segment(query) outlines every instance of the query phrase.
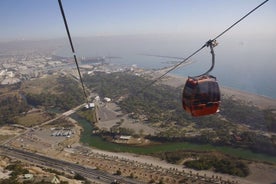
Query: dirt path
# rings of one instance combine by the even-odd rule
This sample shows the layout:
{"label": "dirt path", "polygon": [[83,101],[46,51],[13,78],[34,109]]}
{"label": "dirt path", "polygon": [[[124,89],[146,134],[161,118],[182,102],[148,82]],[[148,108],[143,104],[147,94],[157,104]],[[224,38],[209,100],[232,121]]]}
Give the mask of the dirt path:
{"label": "dirt path", "polygon": [[264,184],[275,184],[276,182],[276,168],[275,166],[261,163],[253,163],[249,165],[249,166],[251,173],[246,179],[249,181],[253,181],[257,183]]}
{"label": "dirt path", "polygon": [[[271,166],[260,163],[256,163],[249,165],[252,170],[250,175],[246,178],[242,178],[225,174],[223,174],[215,173],[211,171],[196,171],[191,169],[185,168],[184,169],[182,165],[177,165],[168,163],[165,161],[154,157],[142,155],[138,155],[129,153],[117,153],[111,152],[95,149],[91,149],[93,153],[99,154],[113,158],[130,161],[133,161],[137,163],[144,164],[146,168],[146,166],[153,166],[161,168],[170,170],[173,169],[180,171],[184,171],[186,173],[193,173],[195,176],[197,173],[201,176],[206,176],[210,178],[215,177],[220,177],[227,181],[227,180],[242,184],[270,184],[274,182],[276,182],[276,176],[275,174],[276,168],[275,166]],[[258,171],[262,170],[262,172]],[[264,176],[268,176],[266,177],[262,177]]]}

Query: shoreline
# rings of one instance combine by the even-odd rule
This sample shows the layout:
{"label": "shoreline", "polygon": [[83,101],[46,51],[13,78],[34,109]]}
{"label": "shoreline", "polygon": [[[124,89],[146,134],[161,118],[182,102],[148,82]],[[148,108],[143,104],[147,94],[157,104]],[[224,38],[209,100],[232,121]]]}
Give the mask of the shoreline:
{"label": "shoreline", "polygon": [[276,99],[274,99],[270,97],[265,96],[252,93],[246,91],[238,90],[240,89],[235,89],[230,87],[222,86],[221,88],[221,92],[226,95],[228,96],[232,96],[235,98],[233,99],[245,101],[251,103],[251,102],[255,105],[262,109],[275,109],[276,107]]}
{"label": "shoreline", "polygon": [[[267,96],[256,94],[238,89],[226,86],[221,86],[220,84],[220,88],[221,94],[229,97],[233,97],[234,100],[240,100],[247,103],[254,105],[262,109],[276,109],[276,99]],[[177,75],[168,73],[168,75],[161,79],[161,83],[174,87],[180,87],[182,91],[183,90],[187,77]],[[165,72],[161,70],[155,71],[151,73],[152,77],[155,79],[162,75]]]}

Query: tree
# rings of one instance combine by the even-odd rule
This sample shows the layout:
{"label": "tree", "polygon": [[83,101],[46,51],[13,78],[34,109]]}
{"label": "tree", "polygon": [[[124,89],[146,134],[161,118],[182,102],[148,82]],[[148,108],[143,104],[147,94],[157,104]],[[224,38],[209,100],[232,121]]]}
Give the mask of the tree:
{"label": "tree", "polygon": [[115,174],[116,175],[121,175],[122,174],[120,170],[117,170]]}

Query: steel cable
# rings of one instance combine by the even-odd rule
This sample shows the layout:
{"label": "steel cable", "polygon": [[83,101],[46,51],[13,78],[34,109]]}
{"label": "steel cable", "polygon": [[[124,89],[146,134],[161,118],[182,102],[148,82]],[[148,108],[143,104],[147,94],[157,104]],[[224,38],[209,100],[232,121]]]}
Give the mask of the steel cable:
{"label": "steel cable", "polygon": [[82,77],[80,71],[80,70],[77,59],[75,52],[75,51],[71,37],[69,29],[66,18],[63,8],[61,0],[58,0],[60,9],[62,15],[66,30],[70,44],[72,51],[75,63],[77,67],[78,72],[84,95],[86,99],[88,106],[89,104],[88,97],[86,93]]}
{"label": "steel cable", "polygon": [[270,0],[266,0],[260,4],[249,12],[244,16],[237,21],[226,29],[221,33],[218,35],[213,39],[208,41],[201,47],[186,58],[182,61],[175,65],[174,66],[159,77],[154,80],[139,91],[136,93],[138,94],[144,91],[144,90],[152,85],[165,76],[170,72],[174,70],[184,63],[199,52],[204,48],[207,46],[210,41],[212,42],[216,40],[227,32],[231,29],[248,16],[259,8],[263,5],[269,1]]}

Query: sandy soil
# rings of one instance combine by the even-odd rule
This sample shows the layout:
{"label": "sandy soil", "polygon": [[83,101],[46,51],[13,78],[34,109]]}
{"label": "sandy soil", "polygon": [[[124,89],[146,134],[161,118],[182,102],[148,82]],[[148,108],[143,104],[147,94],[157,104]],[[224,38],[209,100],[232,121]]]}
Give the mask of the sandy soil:
{"label": "sandy soil", "polygon": [[114,103],[105,103],[105,104],[98,107],[98,116],[100,117],[100,121],[96,124],[100,129],[104,129],[111,130],[109,129],[118,123],[121,123],[120,127],[127,128],[134,130],[136,134],[140,134],[141,132],[139,131],[143,130],[143,134],[153,134],[157,132],[156,128],[153,128],[149,126],[136,121],[128,117],[128,114],[122,115],[124,114],[120,111],[119,110],[120,108]]}
{"label": "sandy soil", "polygon": [[249,165],[250,171],[251,173],[246,179],[253,182],[261,184],[275,184],[276,182],[276,167],[271,165],[260,163],[253,163]]}
{"label": "sandy soil", "polygon": [[0,167],[0,179],[4,179],[9,178],[9,176],[10,172],[8,172],[4,171],[4,169]]}
{"label": "sandy soil", "polygon": [[8,164],[10,160],[8,158],[1,156],[0,157],[0,179],[10,178],[9,177],[10,172],[4,170],[4,169]]}
{"label": "sandy soil", "polygon": [[[16,147],[24,148],[28,150],[38,151],[45,154],[50,154],[50,155],[59,153],[63,148],[79,141],[80,135],[80,131],[81,127],[77,124],[75,120],[68,118],[67,120],[71,122],[74,127],[74,128],[70,129],[75,133],[70,135],[70,137],[64,136],[53,136],[53,131],[57,131],[55,130],[51,130],[51,128],[56,128],[56,125],[49,125],[43,126],[39,128],[26,131],[26,132],[19,137],[15,138],[16,139],[11,140],[9,144]],[[62,126],[58,127],[62,129]]]}
{"label": "sandy soil", "polygon": [[16,126],[10,126],[6,125],[1,127],[0,128],[1,135],[17,135],[21,133],[22,131],[22,129],[20,128],[14,127]]}
{"label": "sandy soil", "polygon": [[274,109],[276,108],[276,99],[271,98],[254,94],[229,88],[227,87],[221,87],[221,93],[227,96],[231,97],[231,96],[235,99],[245,101],[253,104],[259,107],[260,108],[265,109],[269,108]]}
{"label": "sandy soil", "polygon": [[3,144],[11,139],[13,139],[15,137],[20,135],[20,133],[22,133],[24,129],[23,129],[19,127],[6,125],[1,127],[0,128],[0,143]]}

